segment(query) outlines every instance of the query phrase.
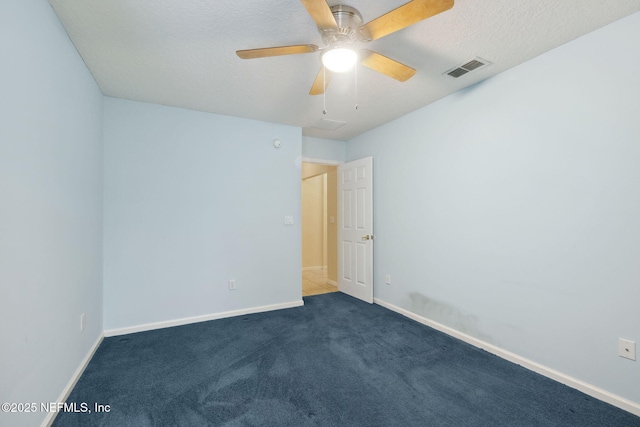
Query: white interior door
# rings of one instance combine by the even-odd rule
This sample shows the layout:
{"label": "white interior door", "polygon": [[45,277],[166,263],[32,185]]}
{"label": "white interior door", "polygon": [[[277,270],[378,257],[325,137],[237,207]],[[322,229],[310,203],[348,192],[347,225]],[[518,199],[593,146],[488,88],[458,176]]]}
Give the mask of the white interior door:
{"label": "white interior door", "polygon": [[372,187],[372,157],[367,157],[362,159],[339,165],[338,170],[338,287],[340,291],[369,303],[373,303],[373,232]]}

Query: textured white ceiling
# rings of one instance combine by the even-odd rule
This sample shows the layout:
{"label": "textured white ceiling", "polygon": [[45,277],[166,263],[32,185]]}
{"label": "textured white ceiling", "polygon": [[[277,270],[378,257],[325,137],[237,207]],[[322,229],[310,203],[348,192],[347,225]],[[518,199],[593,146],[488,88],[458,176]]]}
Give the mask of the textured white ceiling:
{"label": "textured white ceiling", "polygon": [[[456,0],[453,9],[370,43],[366,47],[417,69],[415,77],[402,83],[364,67],[357,69],[357,97],[352,72],[334,77],[326,93],[327,114],[323,115],[323,96],[309,96],[308,92],[320,67],[319,53],[244,60],[236,57],[235,50],[309,43],[322,46],[322,41],[314,23],[299,0],[49,0],[62,23],[105,95],[303,127],[303,135],[332,139],[346,140],[532,58],[555,47],[640,10],[640,0]],[[375,2],[360,0],[329,1],[329,5],[344,4],[357,8],[367,22],[403,4],[408,0],[383,0]],[[477,56],[492,61],[491,65],[456,79],[441,74]],[[314,128],[322,118],[347,122],[334,131]]]}

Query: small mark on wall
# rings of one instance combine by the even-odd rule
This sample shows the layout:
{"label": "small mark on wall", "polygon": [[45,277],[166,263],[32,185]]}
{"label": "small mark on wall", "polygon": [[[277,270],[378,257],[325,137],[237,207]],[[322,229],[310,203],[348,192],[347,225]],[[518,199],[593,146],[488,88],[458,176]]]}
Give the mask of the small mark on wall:
{"label": "small mark on wall", "polygon": [[464,313],[463,311],[447,303],[430,298],[420,293],[415,292],[409,294],[410,304],[409,310],[414,313],[426,318],[437,322],[463,333],[488,342],[492,342],[491,337],[483,333],[479,329],[479,322],[476,316]]}

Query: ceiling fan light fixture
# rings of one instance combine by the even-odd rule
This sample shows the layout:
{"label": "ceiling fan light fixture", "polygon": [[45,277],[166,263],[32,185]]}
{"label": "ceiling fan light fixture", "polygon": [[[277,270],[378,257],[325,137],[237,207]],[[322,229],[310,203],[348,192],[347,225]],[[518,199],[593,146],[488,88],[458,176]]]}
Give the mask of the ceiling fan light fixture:
{"label": "ceiling fan light fixture", "polygon": [[358,55],[354,50],[343,47],[335,47],[327,50],[321,55],[321,62],[328,70],[339,73],[347,71],[354,67],[357,61]]}

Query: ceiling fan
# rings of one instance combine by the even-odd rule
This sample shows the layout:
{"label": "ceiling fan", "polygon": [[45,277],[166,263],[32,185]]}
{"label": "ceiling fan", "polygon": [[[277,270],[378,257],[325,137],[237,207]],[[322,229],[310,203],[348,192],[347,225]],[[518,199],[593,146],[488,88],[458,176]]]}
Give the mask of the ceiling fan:
{"label": "ceiling fan", "polygon": [[321,47],[310,44],[297,45],[241,50],[235,51],[241,59],[249,59],[287,55],[313,53],[321,50],[321,68],[310,90],[309,95],[316,95],[324,93],[332,72],[342,72],[352,68],[358,60],[365,66],[402,82],[407,80],[415,74],[415,69],[368,49],[356,49],[356,42],[368,42],[380,38],[454,7],[454,0],[413,0],[363,25],[361,15],[355,8],[344,5],[329,6],[325,0],[300,0],[317,26],[325,46]]}

